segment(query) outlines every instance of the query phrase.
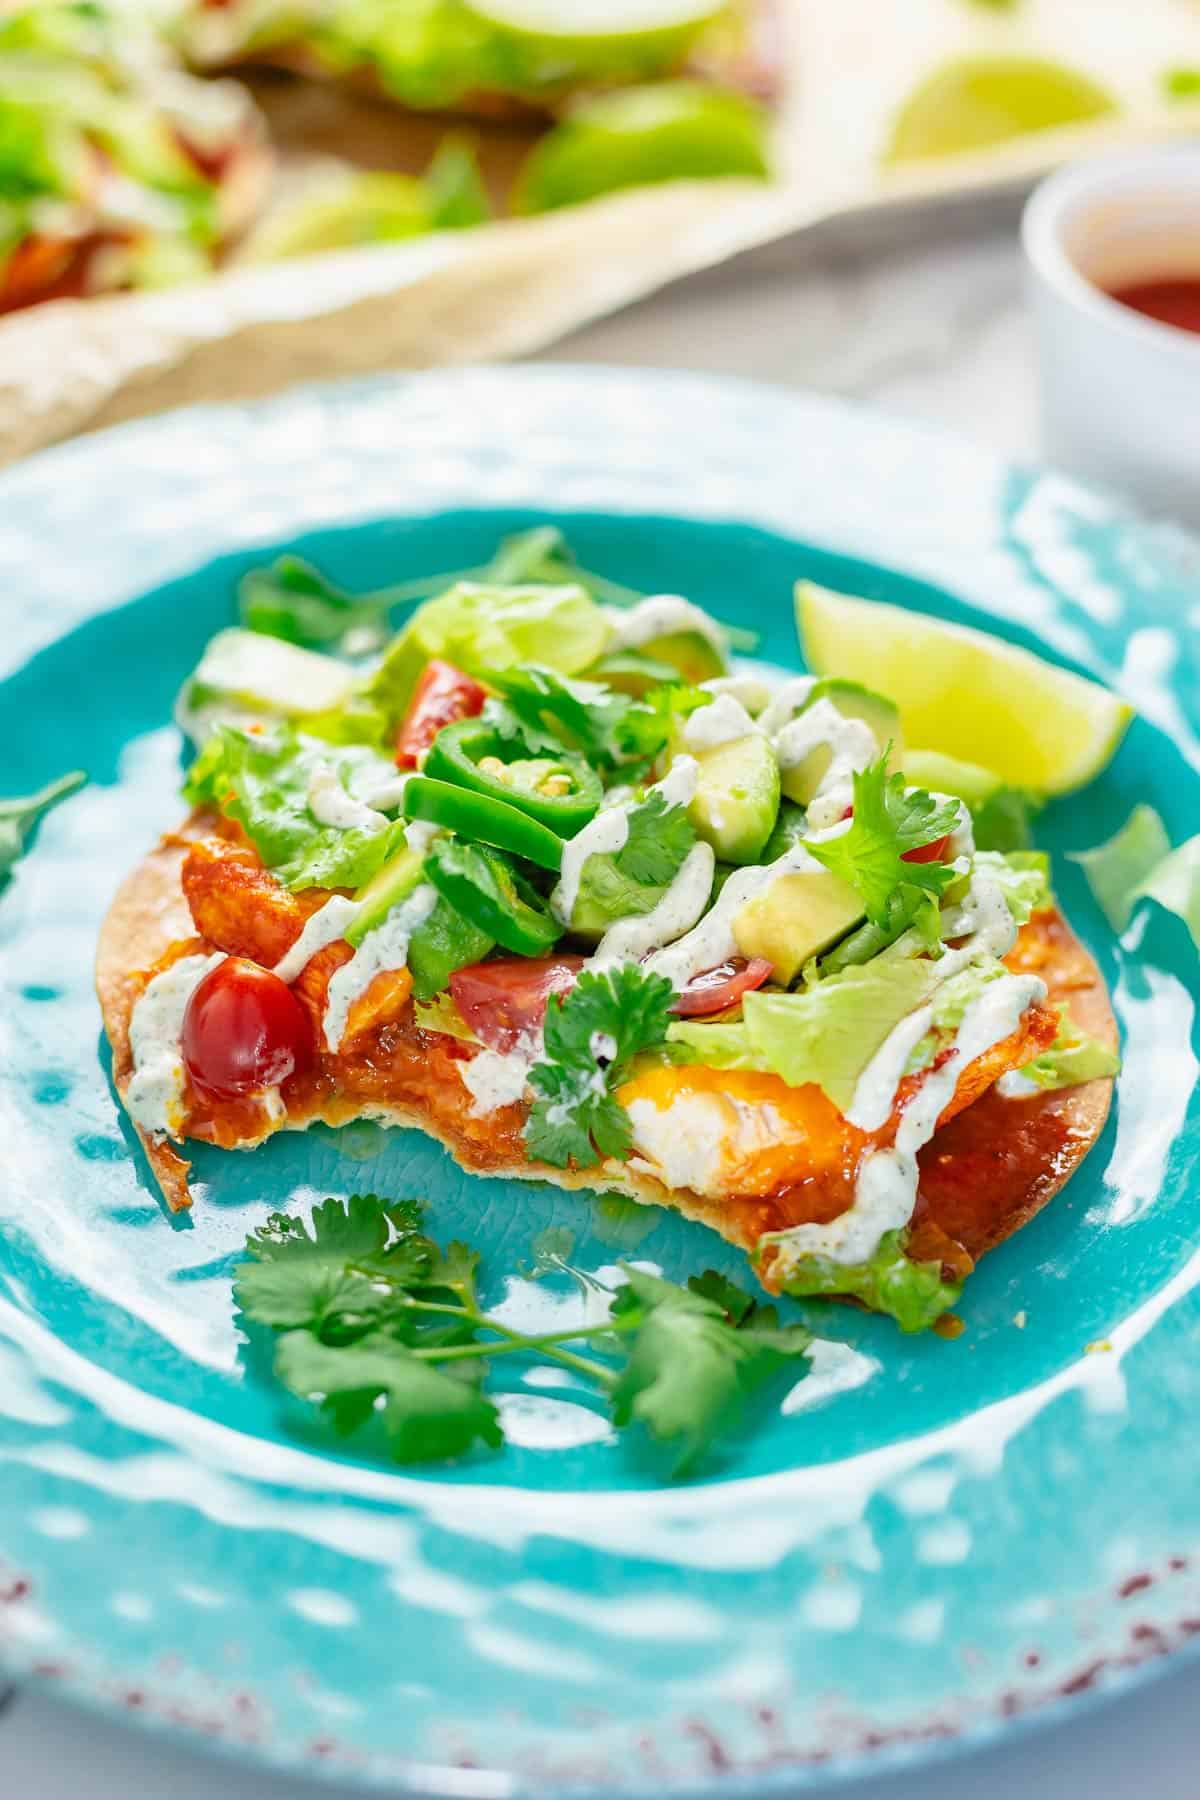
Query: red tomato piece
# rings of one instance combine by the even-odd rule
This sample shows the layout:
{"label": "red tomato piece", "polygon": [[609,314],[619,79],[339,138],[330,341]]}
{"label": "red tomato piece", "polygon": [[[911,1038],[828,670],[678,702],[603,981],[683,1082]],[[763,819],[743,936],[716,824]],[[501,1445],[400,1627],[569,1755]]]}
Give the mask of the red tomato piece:
{"label": "red tomato piece", "polygon": [[944,861],[950,844],[950,835],[948,834],[925,845],[914,848],[902,854],[904,862],[921,864]]}
{"label": "red tomato piece", "polygon": [[194,1087],[216,1099],[232,1099],[279,1084],[308,1065],[312,1056],[312,1032],[308,1016],[290,988],[276,975],[245,958],[230,956],[210,971],[193,991],[184,1016],[181,1040],[183,1062]]}
{"label": "red tomato piece", "polygon": [[483,962],[456,970],[449,978],[450,992],[463,1018],[484,1045],[502,1053],[512,1051],[523,1036],[541,1026],[550,994],[570,991],[585,960],[581,956],[567,955],[549,958],[512,957]]}
{"label": "red tomato piece", "polygon": [[446,725],[481,713],[487,696],[485,689],[457,667],[441,659],[432,658],[422,672],[397,736],[395,761],[400,768],[416,768],[422,754],[428,750],[438,732]]}
{"label": "red tomato piece", "polygon": [[759,957],[748,960],[739,957],[698,975],[679,995],[671,1011],[681,1017],[698,1017],[718,1013],[734,1005],[746,993],[762,986],[771,975],[773,966],[769,960]]}

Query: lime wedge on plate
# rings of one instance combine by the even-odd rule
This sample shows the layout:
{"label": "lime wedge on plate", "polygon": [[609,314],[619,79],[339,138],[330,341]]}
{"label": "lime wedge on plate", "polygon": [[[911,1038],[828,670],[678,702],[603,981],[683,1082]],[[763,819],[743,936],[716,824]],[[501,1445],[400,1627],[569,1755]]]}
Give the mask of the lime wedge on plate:
{"label": "lime wedge on plate", "polygon": [[1118,107],[1113,97],[1087,76],[1067,66],[1032,56],[978,56],[961,58],[934,71],[911,94],[898,113],[884,157],[890,163],[984,149],[1030,133],[1083,122],[1114,113]]}
{"label": "lime wedge on plate", "polygon": [[698,26],[716,17],[723,10],[724,0],[471,0],[471,11],[512,31],[548,38],[618,38]]}
{"label": "lime wedge on plate", "polygon": [[802,582],[796,592],[797,625],[806,661],[815,674],[855,680],[888,696],[898,704],[905,743],[984,767],[1015,787],[1043,794],[1063,794],[1085,784],[1103,769],[1115,753],[1134,710],[1109,690],[978,630],[949,624],[893,605],[845,596]]}

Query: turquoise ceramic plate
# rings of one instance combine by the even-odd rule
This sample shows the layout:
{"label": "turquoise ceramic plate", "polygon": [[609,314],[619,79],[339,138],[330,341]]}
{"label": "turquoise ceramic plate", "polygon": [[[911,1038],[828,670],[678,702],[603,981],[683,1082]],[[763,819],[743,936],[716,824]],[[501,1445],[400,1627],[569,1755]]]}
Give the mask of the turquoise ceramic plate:
{"label": "turquoise ceramic plate", "polygon": [[[73,1697],[207,1735],[243,1755],[464,1797],[557,1788],[789,1790],[884,1756],[925,1756],[1109,1683],[1200,1630],[1196,1243],[1200,1125],[1193,1040],[1197,954],[1175,919],[1151,911],[1115,943],[1063,853],[1106,837],[1139,799],[1158,806],[1178,839],[1200,818],[1200,676],[1195,590],[1174,551],[1063,480],[1008,468],[943,437],[822,402],[682,376],[543,368],[298,391],[262,406],[184,412],[71,444],[0,479],[0,792],[22,792],[77,764],[93,783],[51,817],[0,902],[0,1460],[0,1645],[15,1671],[35,1670]],[[165,1218],[110,1090],[89,974],[96,929],[119,876],[179,814],[172,695],[210,633],[229,619],[235,577],[265,553],[294,545],[361,589],[481,559],[502,531],[561,519],[585,563],[644,589],[674,589],[763,632],[767,657],[794,662],[791,587],[798,574],[987,627],[1123,688],[1143,715],[1100,783],[1045,815],[1061,897],[1113,985],[1128,1057],[1115,1116],[1079,1178],[968,1284],[962,1339],[905,1341],[884,1321],[829,1308],[814,1372],[754,1437],[696,1484],[665,1488],[574,1391],[529,1372],[505,1400],[510,1448],[448,1472],[415,1474],[356,1461],[288,1428],[279,1393],[245,1366],[231,1307],[229,1272],[248,1231],[270,1208],[363,1187],[429,1195],[439,1235],[466,1234],[485,1248],[493,1297],[551,1316],[566,1293],[521,1275],[548,1226],[575,1232],[575,1261],[600,1272],[631,1252],[676,1275],[739,1260],[680,1220],[465,1176],[417,1135],[358,1128],[275,1142],[252,1157],[201,1154],[194,1215]]]}

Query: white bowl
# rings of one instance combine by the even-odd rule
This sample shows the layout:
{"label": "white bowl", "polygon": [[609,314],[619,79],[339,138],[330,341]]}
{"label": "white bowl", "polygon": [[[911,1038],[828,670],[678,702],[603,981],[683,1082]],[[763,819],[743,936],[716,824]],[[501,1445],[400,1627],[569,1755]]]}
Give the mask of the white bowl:
{"label": "white bowl", "polygon": [[1066,168],[1039,185],[1026,207],[1021,234],[1030,274],[1040,362],[1043,430],[1048,457],[1073,472],[1125,491],[1153,514],[1171,514],[1193,525],[1200,524],[1200,336],[1150,319],[1115,301],[1104,290],[1147,279],[1200,276],[1200,146],[1184,145],[1106,154]]}

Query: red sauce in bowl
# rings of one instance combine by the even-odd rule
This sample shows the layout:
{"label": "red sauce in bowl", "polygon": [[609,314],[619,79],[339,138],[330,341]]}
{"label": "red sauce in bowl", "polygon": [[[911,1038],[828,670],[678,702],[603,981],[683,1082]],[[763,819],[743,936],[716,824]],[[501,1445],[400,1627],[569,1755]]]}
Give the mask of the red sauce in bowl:
{"label": "red sauce in bowl", "polygon": [[1200,277],[1182,277],[1142,281],[1110,290],[1110,297],[1119,303],[1145,316],[1184,331],[1200,334]]}

